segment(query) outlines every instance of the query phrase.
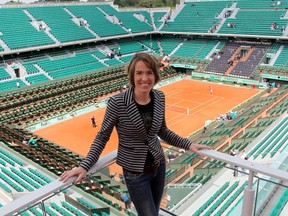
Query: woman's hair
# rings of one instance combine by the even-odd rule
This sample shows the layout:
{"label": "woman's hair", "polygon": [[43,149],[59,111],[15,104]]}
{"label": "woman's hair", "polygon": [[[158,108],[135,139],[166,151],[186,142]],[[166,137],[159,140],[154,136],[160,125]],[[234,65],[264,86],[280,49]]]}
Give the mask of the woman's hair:
{"label": "woman's hair", "polygon": [[145,53],[141,52],[143,53],[137,53],[134,55],[126,69],[130,86],[136,87],[134,86],[134,81],[135,67],[136,63],[140,61],[143,61],[146,65],[148,67],[154,72],[155,80],[155,84],[157,84],[160,80],[159,63],[157,59],[152,55]]}

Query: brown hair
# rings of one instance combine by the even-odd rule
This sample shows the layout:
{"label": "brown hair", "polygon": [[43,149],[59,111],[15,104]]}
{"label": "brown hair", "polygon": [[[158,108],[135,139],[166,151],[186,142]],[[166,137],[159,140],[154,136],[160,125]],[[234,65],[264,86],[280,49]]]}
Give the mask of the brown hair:
{"label": "brown hair", "polygon": [[154,72],[155,80],[155,84],[157,84],[160,80],[159,63],[157,59],[152,55],[145,53],[141,52],[143,53],[137,53],[134,55],[126,69],[130,86],[131,86],[135,87],[134,80],[135,66],[138,61],[143,61],[146,65],[148,67]]}

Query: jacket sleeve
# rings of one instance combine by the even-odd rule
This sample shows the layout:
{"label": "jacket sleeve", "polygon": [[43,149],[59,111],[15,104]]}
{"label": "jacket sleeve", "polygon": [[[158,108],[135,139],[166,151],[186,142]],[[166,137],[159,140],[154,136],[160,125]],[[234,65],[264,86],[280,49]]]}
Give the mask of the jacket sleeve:
{"label": "jacket sleeve", "polygon": [[186,138],[184,138],[180,136],[173,131],[172,131],[168,128],[166,124],[165,113],[165,96],[163,93],[162,97],[163,99],[162,103],[163,101],[164,110],[162,122],[160,129],[157,135],[164,141],[171,145],[176,146],[174,147],[182,148],[188,150],[190,145],[192,144],[192,142]]}
{"label": "jacket sleeve", "polygon": [[94,140],[87,155],[84,160],[79,165],[88,171],[98,160],[102,152],[110,138],[112,132],[114,127],[116,124],[118,117],[118,113],[117,104],[113,97],[109,100],[108,104],[104,117],[100,131],[99,131]]}

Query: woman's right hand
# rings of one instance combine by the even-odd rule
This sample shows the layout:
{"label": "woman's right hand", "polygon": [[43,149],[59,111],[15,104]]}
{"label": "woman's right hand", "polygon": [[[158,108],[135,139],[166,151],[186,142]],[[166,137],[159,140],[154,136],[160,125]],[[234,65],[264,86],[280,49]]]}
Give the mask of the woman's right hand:
{"label": "woman's right hand", "polygon": [[87,172],[88,171],[83,168],[79,166],[79,167],[73,169],[68,171],[63,172],[60,177],[60,181],[66,182],[68,179],[74,176],[78,176],[77,177],[74,182],[75,183],[81,182],[79,181],[86,176]]}

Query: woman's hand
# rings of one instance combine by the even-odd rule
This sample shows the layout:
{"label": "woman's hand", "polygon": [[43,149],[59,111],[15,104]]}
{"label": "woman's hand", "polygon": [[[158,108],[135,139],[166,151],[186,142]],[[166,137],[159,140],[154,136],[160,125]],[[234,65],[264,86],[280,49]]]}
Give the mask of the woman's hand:
{"label": "woman's hand", "polygon": [[78,176],[77,177],[74,182],[75,183],[81,182],[79,181],[86,176],[87,172],[85,169],[79,166],[79,167],[76,168],[68,171],[63,172],[61,176],[60,177],[60,181],[66,182],[68,179],[74,176]]}
{"label": "woman's hand", "polygon": [[189,146],[189,150],[193,152],[202,157],[203,155],[198,151],[202,149],[207,149],[211,150],[211,148],[209,146],[197,144],[192,144]]}

